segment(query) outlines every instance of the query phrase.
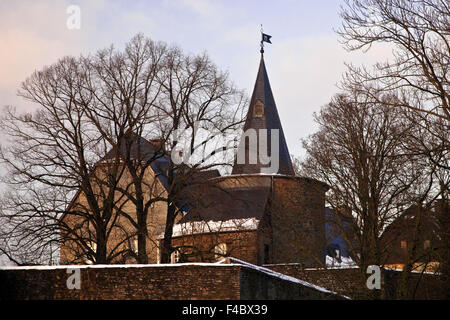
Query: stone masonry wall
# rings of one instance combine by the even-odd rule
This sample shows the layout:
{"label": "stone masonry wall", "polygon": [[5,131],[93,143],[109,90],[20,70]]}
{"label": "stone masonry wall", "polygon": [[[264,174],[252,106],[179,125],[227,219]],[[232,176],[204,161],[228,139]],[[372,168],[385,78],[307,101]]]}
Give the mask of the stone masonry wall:
{"label": "stone masonry wall", "polygon": [[272,265],[263,265],[265,267],[273,270],[311,283],[325,288],[331,291],[355,298],[361,297],[365,294],[363,289],[362,291],[360,283],[364,280],[361,280],[361,274],[358,268],[332,269],[306,269],[300,264],[276,264]]}
{"label": "stone masonry wall", "polygon": [[38,300],[47,299],[51,300],[78,299],[84,300],[103,299],[161,299],[165,300],[176,299],[189,300],[202,299],[206,300],[269,299],[336,299],[336,296],[331,296],[325,292],[290,281],[285,280],[254,269],[235,264],[210,265],[206,264],[177,264],[173,265],[140,265],[94,266],[80,266],[81,278],[81,289],[68,289],[66,283],[71,274],[67,273],[66,267],[47,268],[43,267],[7,268],[0,269],[0,300]]}
{"label": "stone masonry wall", "polygon": [[0,270],[0,299],[26,300],[31,299],[76,299],[86,300],[109,299],[226,299],[239,299],[240,281],[240,266],[226,266],[184,265],[166,266],[150,265],[138,267],[119,266],[115,267],[81,267],[81,290],[67,288],[66,282],[69,276],[65,268],[59,268],[47,270],[38,269],[24,270],[17,269],[13,270]]}
{"label": "stone masonry wall", "polygon": [[324,253],[325,245],[325,222],[324,218],[325,196],[325,189],[324,184],[314,180],[305,178],[293,178],[276,177],[274,179],[271,221],[273,236],[273,251],[271,263],[301,263],[306,267],[314,267],[319,266],[325,262],[325,257]]}
{"label": "stone masonry wall", "polygon": [[[367,292],[365,285],[368,275],[361,273],[359,268],[314,269],[304,268],[299,264],[280,264],[276,265],[263,265],[267,268],[322,287],[339,294],[347,296],[353,299],[367,299]],[[416,273],[412,273],[409,283],[410,290],[415,290],[415,294],[409,298],[422,300],[435,299],[443,299],[443,294],[440,283],[441,279],[438,275]],[[396,293],[402,272],[393,270],[382,269],[381,280],[382,299],[396,299]]]}
{"label": "stone masonry wall", "polygon": [[172,244],[176,249],[178,246],[183,254],[183,258],[181,262],[215,262],[224,258],[219,255],[216,258],[215,249],[218,244],[222,243],[226,244],[227,251],[225,256],[231,256],[248,262],[253,264],[257,264],[257,235],[256,231],[253,230],[249,231],[217,232],[189,235],[174,237],[172,240]]}
{"label": "stone masonry wall", "polygon": [[275,277],[270,277],[265,274],[252,269],[245,268],[241,275],[241,294],[240,298],[243,300],[250,300],[254,299],[259,300],[271,299],[290,300],[314,300],[343,299],[339,296],[325,293],[309,287],[301,285]]}
{"label": "stone masonry wall", "polygon": [[[148,237],[146,246],[149,263],[157,263],[159,251],[156,245],[158,243],[157,238],[164,230],[167,212],[167,204],[163,201],[156,201],[151,205],[147,220],[148,232]],[[112,231],[108,240],[107,253],[112,256],[118,251],[129,249],[136,252],[135,243],[137,240],[136,230],[127,218],[119,215],[116,220],[115,227]],[[63,240],[60,247],[60,262],[63,264],[83,264],[89,261],[84,255],[86,248],[81,248],[78,242],[67,240],[63,231],[61,234]],[[145,187],[144,194],[149,197],[155,198],[160,196],[164,197],[167,193],[160,181],[156,179],[155,174],[149,167],[145,174]],[[78,236],[86,238],[92,238],[92,236],[87,234],[86,226],[89,225],[84,216],[67,214],[63,217],[63,221],[73,230],[78,226],[84,225],[78,231]],[[85,213],[90,209],[86,198],[83,193],[77,193],[73,200],[70,207],[72,211],[80,210]],[[136,220],[136,209],[132,201],[127,201],[129,202],[116,204],[122,206],[121,209]],[[137,261],[130,255],[119,255],[113,259],[112,263],[136,263]],[[127,189],[131,183],[132,179],[128,171],[126,169],[120,181],[122,189]],[[98,165],[96,173],[98,177],[102,178],[106,169]],[[91,233],[95,235],[95,230],[91,227]],[[94,187],[98,188],[94,182]],[[147,197],[144,201],[148,201]]]}

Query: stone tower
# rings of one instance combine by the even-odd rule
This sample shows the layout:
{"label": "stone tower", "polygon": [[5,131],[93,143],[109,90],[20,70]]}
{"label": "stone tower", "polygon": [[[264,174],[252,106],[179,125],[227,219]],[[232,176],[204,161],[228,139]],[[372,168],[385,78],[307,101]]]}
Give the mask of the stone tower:
{"label": "stone tower", "polygon": [[[229,188],[240,189],[244,193],[255,188],[266,188],[270,190],[264,215],[261,219],[258,230],[258,263],[300,263],[307,267],[322,266],[325,261],[325,193],[328,189],[327,185],[319,181],[304,177],[296,177],[294,171],[281,123],[270,85],[264,61],[262,53],[257,77],[244,126],[244,135],[240,142],[240,149],[245,151],[245,163],[239,163],[236,156],[231,176],[222,178],[220,184]],[[271,154],[272,141],[271,136],[274,128],[278,130],[278,147],[279,165],[277,170],[269,174],[263,172],[269,165],[258,162],[253,164],[249,162],[249,156],[255,152],[259,161],[260,152]],[[252,147],[246,138],[248,130],[258,131],[258,143],[263,134],[267,134],[267,150],[262,150],[258,144],[258,148]]]}

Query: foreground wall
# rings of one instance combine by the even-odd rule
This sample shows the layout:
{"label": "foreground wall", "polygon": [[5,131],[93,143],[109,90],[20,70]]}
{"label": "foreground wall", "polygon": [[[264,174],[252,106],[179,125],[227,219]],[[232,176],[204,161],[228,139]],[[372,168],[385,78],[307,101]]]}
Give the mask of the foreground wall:
{"label": "foreground wall", "polygon": [[[0,269],[0,300],[59,299],[179,299],[185,300],[196,299],[214,300],[243,299],[335,299],[339,297],[322,290],[318,290],[309,286],[268,274],[249,267],[236,264],[176,264],[172,265],[126,265],[104,266],[60,266],[52,268],[44,267],[20,267]],[[80,268],[80,289],[68,289],[67,282],[72,273],[67,273],[69,267]]]}
{"label": "foreground wall", "polygon": [[[299,264],[275,264],[271,265],[265,265],[265,267],[280,273],[297,278],[349,297],[353,299],[367,299],[368,295],[368,291],[366,287],[366,280],[369,275],[361,272],[359,268],[355,267],[321,269],[323,268],[304,268]],[[440,299],[444,299],[444,293],[441,289],[441,283],[442,279],[437,275],[426,273],[411,273],[409,281],[409,292],[416,292],[409,299],[427,300]],[[382,269],[381,276],[381,290],[383,299],[396,299],[400,281],[403,273],[399,271]]]}

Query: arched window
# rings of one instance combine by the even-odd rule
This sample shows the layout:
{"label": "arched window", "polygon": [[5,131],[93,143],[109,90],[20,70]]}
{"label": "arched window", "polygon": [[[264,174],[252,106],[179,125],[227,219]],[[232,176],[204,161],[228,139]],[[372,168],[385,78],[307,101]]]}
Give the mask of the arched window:
{"label": "arched window", "polygon": [[264,104],[259,100],[255,103],[254,108],[254,117],[262,117],[264,114]]}

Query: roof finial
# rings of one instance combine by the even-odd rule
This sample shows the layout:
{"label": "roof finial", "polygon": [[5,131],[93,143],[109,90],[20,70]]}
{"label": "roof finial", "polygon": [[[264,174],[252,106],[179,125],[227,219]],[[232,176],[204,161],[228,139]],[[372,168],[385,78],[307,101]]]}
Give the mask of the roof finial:
{"label": "roof finial", "polygon": [[260,52],[262,56],[264,54],[264,50],[263,37],[264,39],[263,34],[263,27],[261,23],[261,27],[260,31],[262,36],[260,44]]}

